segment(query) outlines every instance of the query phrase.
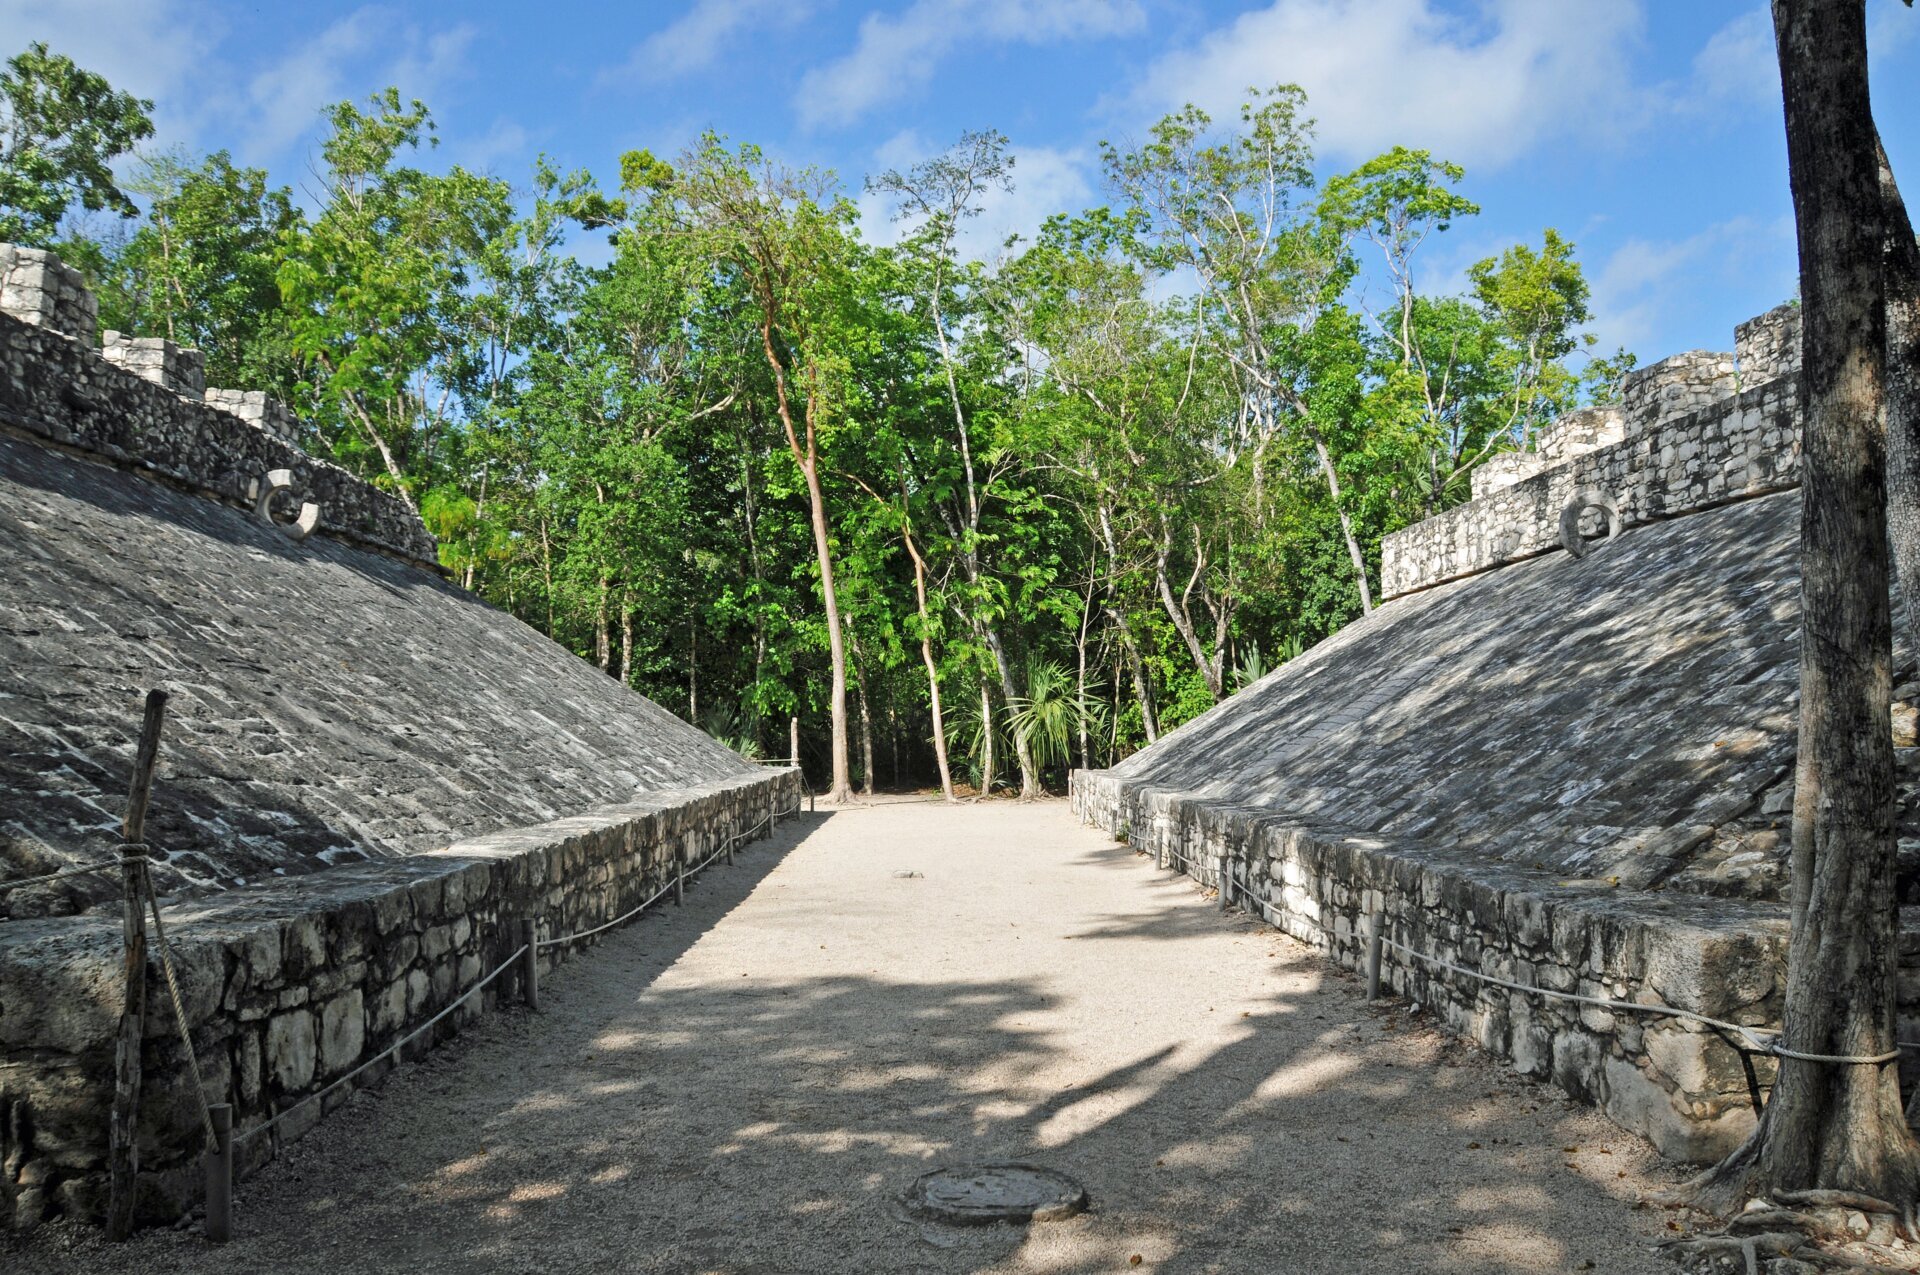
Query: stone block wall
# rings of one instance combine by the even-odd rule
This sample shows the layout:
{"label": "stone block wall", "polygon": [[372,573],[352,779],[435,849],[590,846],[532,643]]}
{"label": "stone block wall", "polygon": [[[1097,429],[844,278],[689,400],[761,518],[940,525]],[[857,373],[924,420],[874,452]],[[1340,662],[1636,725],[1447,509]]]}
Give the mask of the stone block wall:
{"label": "stone block wall", "polygon": [[1733,354],[1690,350],[1629,373],[1621,385],[1626,437],[1652,430],[1731,396],[1739,391]]}
{"label": "stone block wall", "polygon": [[251,511],[258,482],[270,471],[286,468],[294,473],[293,507],[306,500],[321,506],[319,532],[437,569],[437,546],[416,512],[397,496],[380,490],[340,467],[312,457],[238,417],[115,365],[87,346],[8,314],[0,314],[0,428],[9,427],[67,449],[156,477],[207,498]]}
{"label": "stone block wall", "polygon": [[[1243,807],[1125,783],[1107,772],[1079,772],[1073,776],[1074,809],[1087,822],[1216,888],[1224,862],[1233,899],[1350,970],[1365,969],[1368,915],[1380,908],[1388,937],[1446,961],[1520,984],[1618,1001],[1674,1006],[1743,1025],[1777,1028],[1784,985],[1786,927],[1777,907],[1687,898],[1623,897],[1601,885],[1567,888],[1543,873],[1404,847],[1289,820],[1271,809]],[[1382,983],[1526,1076],[1552,1081],[1675,1159],[1708,1163],[1739,1144],[1755,1120],[1740,1055],[1714,1032],[1688,1021],[1550,1001],[1433,969],[1387,949]],[[1754,1060],[1762,1087],[1772,1084],[1771,1059]]]}
{"label": "stone block wall", "polygon": [[208,406],[227,413],[266,433],[270,437],[291,447],[298,446],[300,428],[298,419],[284,404],[260,391],[247,391],[218,388],[207,388],[203,397]]}
{"label": "stone block wall", "polygon": [[180,346],[170,340],[154,337],[134,338],[113,330],[102,333],[101,355],[106,361],[184,397],[195,400],[203,399],[205,392],[205,357],[200,350]]}
{"label": "stone block wall", "polygon": [[[522,994],[513,970],[474,996],[470,990],[518,947],[513,922],[532,916],[548,937],[587,930],[638,905],[689,865],[737,834],[766,835],[765,819],[798,809],[798,771],[771,771],[670,791],[576,817],[465,840],[424,856],[357,865],[165,909],[194,1042],[211,1101],[233,1103],[236,1139],[344,1075],[450,1005],[468,1002],[409,1049],[425,1050],[471,1015]],[[59,1214],[93,1218],[102,1210],[120,984],[120,923],[111,917],[77,916],[0,925],[0,1214],[19,1227]],[[143,1220],[171,1223],[200,1197],[203,1132],[164,987],[150,968],[138,1199]],[[273,1156],[281,1140],[298,1137],[352,1093],[350,1084],[243,1144],[238,1158],[243,1169]],[[574,945],[542,954],[546,966],[580,949]]]}
{"label": "stone block wall", "polygon": [[1798,481],[1798,376],[1782,377],[1549,468],[1383,538],[1382,592],[1387,599],[1560,548],[1559,517],[1575,493],[1598,492],[1616,504],[1625,528],[1795,486]]}
{"label": "stone block wall", "polygon": [[90,345],[95,338],[97,309],[95,299],[80,273],[65,265],[56,253],[0,243],[0,311],[70,339]]}
{"label": "stone block wall", "polygon": [[1608,404],[1576,409],[1561,416],[1539,435],[1535,449],[1546,466],[1561,464],[1593,450],[1622,441],[1626,435],[1626,417],[1619,405]]}
{"label": "stone block wall", "polygon": [[62,447],[163,478],[200,495],[251,510],[265,474],[282,468],[294,471],[296,488],[282,502],[296,511],[304,501],[321,507],[318,531],[438,569],[436,544],[417,513],[402,500],[327,462],[308,457],[295,446],[299,430],[289,410],[256,392],[216,390],[213,403],[206,402],[204,355],[160,338],[134,338],[109,330],[100,349],[93,348],[96,302],[81,277],[52,253],[0,243],[0,425],[39,436]]}
{"label": "stone block wall", "polygon": [[1797,303],[1787,303],[1741,324],[1735,328],[1735,355],[1742,390],[1751,389],[1781,377],[1797,373],[1801,366],[1800,309]]}

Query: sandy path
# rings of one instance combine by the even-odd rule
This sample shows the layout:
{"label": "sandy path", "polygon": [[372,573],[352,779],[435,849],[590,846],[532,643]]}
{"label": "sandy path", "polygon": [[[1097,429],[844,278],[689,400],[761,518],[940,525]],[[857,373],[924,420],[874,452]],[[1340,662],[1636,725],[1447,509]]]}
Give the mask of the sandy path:
{"label": "sandy path", "polygon": [[[54,1272],[198,1271],[787,1272],[1670,1272],[1648,1249],[1662,1217],[1629,1207],[1638,1191],[1674,1180],[1642,1141],[1361,998],[1356,982],[1242,915],[1219,916],[1192,886],[1075,823],[1062,803],[963,807],[899,803],[800,818],[701,881],[684,908],[659,910],[548,978],[545,1012],[493,1015],[458,1043],[358,1100],[240,1188],[240,1238],[219,1250],[186,1233],[150,1233],[117,1250],[75,1227],[47,1226],[26,1242],[0,1240],[0,1269]],[[1094,1196],[1089,1215],[1037,1227],[951,1230],[908,1219],[893,1200],[916,1175],[943,1162],[1027,1158],[1077,1175]]]}

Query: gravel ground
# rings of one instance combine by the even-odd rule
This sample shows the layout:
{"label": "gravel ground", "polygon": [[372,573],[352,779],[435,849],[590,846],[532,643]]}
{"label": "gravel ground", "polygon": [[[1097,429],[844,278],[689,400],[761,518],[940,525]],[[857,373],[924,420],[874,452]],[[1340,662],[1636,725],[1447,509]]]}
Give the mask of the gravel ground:
{"label": "gravel ground", "polygon": [[[492,1014],[457,1042],[363,1095],[238,1189],[238,1238],[220,1249],[185,1231],[146,1233],[116,1248],[88,1229],[55,1224],[0,1243],[0,1270],[43,1273],[328,1271],[789,1273],[844,1272],[1661,1272],[1675,1269],[1649,1250],[1666,1219],[1631,1202],[1678,1177],[1642,1141],[1424,1028],[1400,1006],[1367,1006],[1356,980],[1249,917],[1219,915],[1192,885],[1075,823],[1063,802],[942,807],[902,800],[798,818],[699,881],[683,909],[661,908],[548,977],[543,1012]],[[1026,1159],[1074,1174],[1093,1195],[1089,1213],[1053,1224],[954,1229],[913,1220],[896,1200],[917,1175],[942,1163]]]}

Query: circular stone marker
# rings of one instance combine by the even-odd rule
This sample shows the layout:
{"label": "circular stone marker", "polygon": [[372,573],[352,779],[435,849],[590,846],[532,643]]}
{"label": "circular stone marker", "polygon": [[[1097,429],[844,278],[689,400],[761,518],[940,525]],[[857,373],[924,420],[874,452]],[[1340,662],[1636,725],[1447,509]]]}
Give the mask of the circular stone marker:
{"label": "circular stone marker", "polygon": [[1061,1220],[1082,1212],[1089,1204],[1088,1194],[1080,1184],[1056,1171],[1027,1164],[1001,1163],[950,1167],[929,1172],[916,1180],[903,1196],[907,1207],[920,1215],[952,1225],[981,1225],[1004,1221],[1020,1222]]}

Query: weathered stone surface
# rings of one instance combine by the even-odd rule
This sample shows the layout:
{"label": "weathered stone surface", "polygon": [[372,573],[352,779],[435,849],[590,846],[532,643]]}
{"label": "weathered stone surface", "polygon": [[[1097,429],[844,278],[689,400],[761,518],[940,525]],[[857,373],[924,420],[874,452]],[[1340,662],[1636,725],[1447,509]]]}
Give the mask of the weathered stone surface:
{"label": "weathered stone surface", "polygon": [[[752,774],[756,767],[515,620],[422,570],[321,537],[296,546],[245,514],[118,470],[66,457],[30,441],[0,437],[0,873],[18,876],[101,859],[117,828],[145,686],[170,688],[169,720],[149,826],[161,889],[238,884],[370,858],[417,853],[455,840],[719,776]],[[118,897],[113,880],[86,878],[0,898],[0,915],[30,915]],[[387,926],[404,899],[379,904]],[[306,954],[313,967],[327,960],[324,945]]]}
{"label": "weathered stone surface", "polygon": [[363,993],[356,987],[324,1004],[321,1011],[320,1066],[323,1073],[330,1076],[339,1074],[350,1068],[361,1056],[365,1035],[365,1014]]}
{"label": "weathered stone surface", "polygon": [[0,243],[0,312],[88,347],[95,339],[97,305],[80,272],[64,264],[54,252]]}
{"label": "weathered stone surface", "polygon": [[[628,911],[671,879],[688,846],[710,847],[735,834],[764,835],[769,815],[794,809],[801,790],[796,772],[755,767],[747,775],[646,794],[643,799],[560,820],[483,835],[419,856],[355,864],[174,904],[164,910],[209,1096],[231,1096],[241,1131],[290,1107],[443,1008],[466,997],[452,1025],[517,992],[512,976],[472,997],[471,988],[512,953],[518,917],[538,918],[548,936],[586,930]],[[107,915],[5,922],[0,933],[0,1200],[11,1200],[13,1221],[29,1225],[56,1208],[98,1209],[101,1197],[119,984],[120,926]],[[155,1089],[142,1160],[149,1220],[171,1222],[194,1190],[201,1139],[197,1111],[157,970],[152,971],[145,1067]],[[377,903],[407,898],[417,924],[378,930]],[[311,1104],[278,1126],[284,1138],[297,1138],[323,1115]],[[425,955],[425,933],[445,936],[437,960]],[[360,957],[337,964],[328,953],[351,950]],[[247,1153],[257,1159],[271,1148],[258,1139]],[[438,1033],[428,1033],[414,1050],[430,1049]],[[577,949],[555,950],[545,960],[563,959]],[[27,1131],[7,1144],[7,1129]]]}
{"label": "weathered stone surface", "polygon": [[[1366,914],[1384,909],[1388,936],[1421,952],[1528,986],[1628,1002],[1668,1005],[1755,1027],[1778,1027],[1784,971],[1780,814],[1790,806],[1798,679],[1798,495],[1787,491],[1630,529],[1580,562],[1545,556],[1397,599],[1111,770],[1073,776],[1078,812],[1150,853],[1186,856],[1191,874],[1213,884],[1224,851],[1239,900],[1251,898],[1274,924],[1353,967],[1365,961]],[[1737,1143],[1753,1119],[1739,1058],[1718,1039],[1657,1016],[1503,992],[1388,951],[1386,983],[1526,1074],[1545,1074],[1678,1158],[1711,1159]],[[1902,953],[1914,976],[1901,1013],[1920,1021],[1920,935]],[[1915,806],[1919,769],[1902,772],[1903,812]]]}
{"label": "weathered stone surface", "polygon": [[1784,306],[1738,327],[1736,356],[1693,351],[1633,372],[1623,383],[1621,404],[1579,409],[1563,416],[1534,440],[1534,450],[1498,455],[1474,471],[1470,502],[1387,536],[1382,543],[1382,592],[1389,598],[1554,550],[1566,543],[1557,521],[1570,499],[1592,492],[1613,506],[1629,527],[1787,488],[1798,482],[1798,314]]}
{"label": "weathered stone surface", "polygon": [[269,1076],[280,1090],[296,1093],[305,1088],[313,1078],[317,1059],[313,1016],[305,1010],[291,1010],[269,1019],[266,1039]]}

